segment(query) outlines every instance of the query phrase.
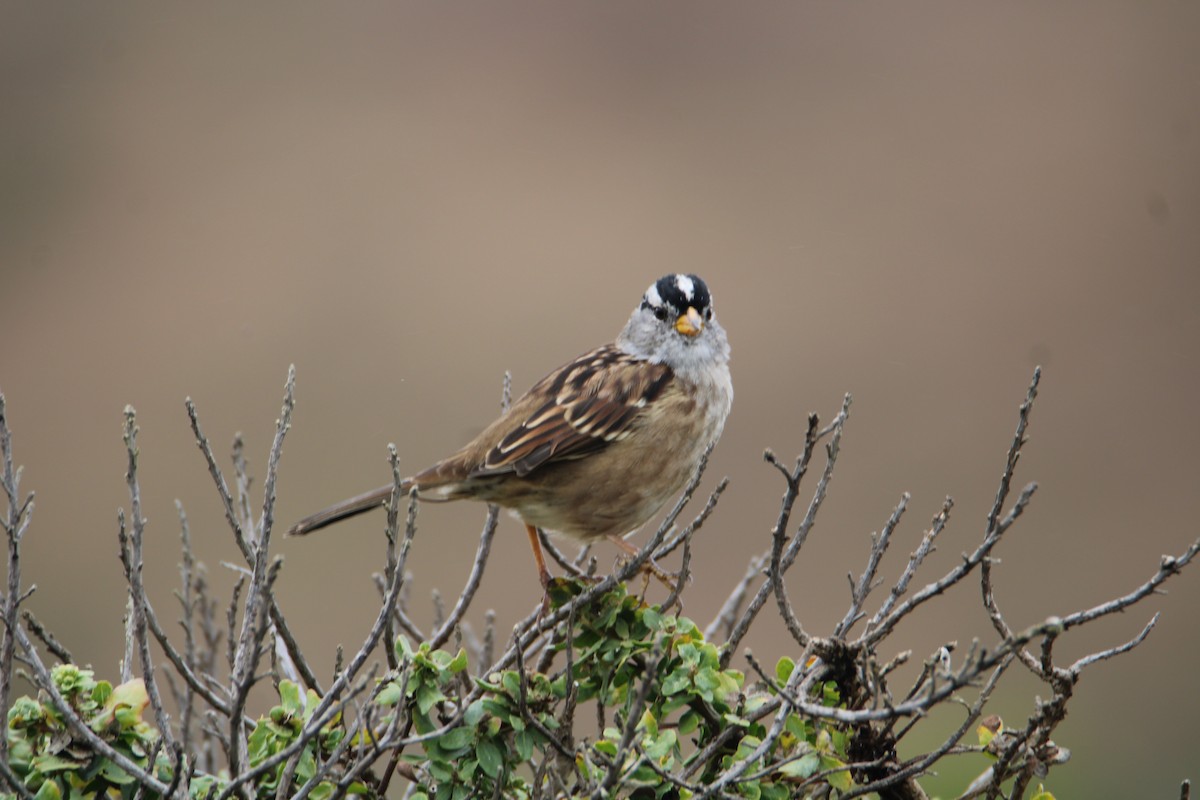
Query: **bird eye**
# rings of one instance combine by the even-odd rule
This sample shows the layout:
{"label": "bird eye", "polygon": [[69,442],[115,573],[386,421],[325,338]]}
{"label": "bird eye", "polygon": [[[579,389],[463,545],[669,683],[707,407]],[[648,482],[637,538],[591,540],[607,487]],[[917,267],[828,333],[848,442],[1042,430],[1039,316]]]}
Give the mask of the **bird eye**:
{"label": "bird eye", "polygon": [[658,320],[663,321],[667,319],[668,313],[666,307],[654,307],[654,315]]}
{"label": "bird eye", "polygon": [[707,308],[705,311],[705,320],[711,320],[713,316],[712,308]]}

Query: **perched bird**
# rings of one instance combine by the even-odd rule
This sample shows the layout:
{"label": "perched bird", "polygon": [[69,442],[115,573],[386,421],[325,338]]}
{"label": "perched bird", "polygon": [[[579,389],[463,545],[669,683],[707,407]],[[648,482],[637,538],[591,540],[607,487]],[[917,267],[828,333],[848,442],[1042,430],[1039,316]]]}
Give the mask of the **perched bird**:
{"label": "perched bird", "polygon": [[[543,590],[550,582],[537,532],[538,527],[585,544],[607,537],[628,554],[638,551],[624,539],[656,514],[688,482],[705,450],[720,437],[734,395],[728,365],[730,351],[725,332],[715,319],[709,287],[695,274],[670,274],[651,284],[616,340],[578,357],[544,377],[463,449],[403,482],[405,493],[415,486],[421,500],[442,501],[468,499],[497,504],[510,510],[525,523]],[[340,502],[299,521],[287,535],[304,535],[346,518],[381,506],[391,496],[390,484]]]}

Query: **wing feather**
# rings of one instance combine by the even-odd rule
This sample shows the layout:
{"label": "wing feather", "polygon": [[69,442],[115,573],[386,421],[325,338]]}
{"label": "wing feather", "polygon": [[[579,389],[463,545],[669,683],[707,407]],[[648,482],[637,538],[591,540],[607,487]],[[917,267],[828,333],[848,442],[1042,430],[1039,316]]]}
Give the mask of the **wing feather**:
{"label": "wing feather", "polygon": [[607,346],[579,358],[544,379],[530,390],[529,395],[549,398],[509,432],[487,453],[482,464],[471,475],[475,477],[510,472],[523,476],[546,464],[583,457],[625,437],[645,407],[659,395],[674,377],[669,367],[633,357],[613,346]]}

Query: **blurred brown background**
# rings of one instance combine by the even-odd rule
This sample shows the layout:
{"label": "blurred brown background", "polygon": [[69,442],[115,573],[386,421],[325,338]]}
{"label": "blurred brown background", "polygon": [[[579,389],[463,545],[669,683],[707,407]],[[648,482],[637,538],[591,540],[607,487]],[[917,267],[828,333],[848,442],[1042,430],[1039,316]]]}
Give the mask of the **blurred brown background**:
{"label": "blurred brown background", "polygon": [[[495,415],[505,368],[519,391],[564,360],[615,335],[649,282],[666,272],[695,271],[708,279],[733,345],[737,401],[706,485],[728,473],[733,485],[698,542],[686,612],[705,625],[755,552],[765,550],[782,485],[760,459],[766,445],[791,459],[810,409],[829,419],[846,390],[856,396],[839,469],[822,519],[793,574],[792,590],[809,630],[826,633],[846,608],[846,572],[861,569],[868,542],[905,489],[914,497],[884,576],[893,578],[947,492],[959,503],[927,581],[977,542],[1033,365],[1047,370],[1018,481],[1039,480],[1042,491],[1000,552],[999,599],[1017,628],[1127,592],[1200,534],[1199,466],[1200,10],[1195,4],[782,4],[404,4],[4,5],[0,17],[0,371],[26,488],[38,491],[24,574],[40,587],[29,605],[76,653],[110,677],[116,672],[123,601],[115,541],[115,508],[127,505],[120,415],[126,402],[138,408],[153,597],[170,620],[177,551],[176,497],[187,506],[199,552],[224,590],[235,551],[182,409],[189,394],[220,451],[242,429],[260,480],[288,363],[298,364],[298,406],[280,477],[280,523],[388,479],[384,444],[393,440],[412,471],[453,450]],[[1129,639],[1157,609],[1164,618],[1140,650],[1087,672],[1057,740],[1077,754],[1049,783],[1068,796],[1170,797],[1196,771],[1200,568],[1136,611],[1067,638],[1057,652],[1072,657]],[[370,623],[382,548],[378,516],[308,540],[280,542],[287,559],[280,595],[310,653],[329,665],[337,641],[354,648]],[[431,587],[455,594],[471,561],[483,509],[425,506],[413,557],[417,614],[427,625]],[[502,632],[537,601],[538,590],[521,528],[506,520],[472,620],[494,605]],[[892,641],[921,658],[946,638],[994,640],[973,586],[943,600]],[[1024,723],[1037,687],[1016,673],[995,707],[1011,725]],[[753,648],[767,660],[795,650],[766,612]],[[942,771],[956,780],[985,766],[979,758]]]}

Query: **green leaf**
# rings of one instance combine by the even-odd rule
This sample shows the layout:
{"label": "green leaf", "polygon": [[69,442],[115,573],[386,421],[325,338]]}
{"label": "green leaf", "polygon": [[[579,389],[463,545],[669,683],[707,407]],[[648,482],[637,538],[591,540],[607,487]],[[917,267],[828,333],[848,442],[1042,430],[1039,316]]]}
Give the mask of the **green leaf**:
{"label": "green leaf", "polygon": [[444,699],[444,695],[440,691],[430,684],[422,684],[417,691],[417,701],[418,707],[422,715],[428,715],[429,711],[439,702]]}
{"label": "green leaf", "polygon": [[453,674],[457,674],[463,671],[468,665],[468,658],[465,649],[460,648],[457,654],[451,662],[447,665],[447,669]]}
{"label": "green leaf", "polygon": [[476,726],[483,717],[485,711],[482,699],[477,699],[469,705],[464,713],[464,724],[470,727]]}
{"label": "green leaf", "polygon": [[279,683],[279,694],[282,706],[289,715],[298,716],[303,712],[304,704],[301,699],[299,687],[293,681],[287,680],[281,680]]}
{"label": "green leaf", "polygon": [[130,775],[114,763],[106,759],[102,759],[99,772],[104,778],[112,783],[119,785],[126,785],[131,784],[135,781],[134,777]]}
{"label": "green leaf", "polygon": [[480,765],[477,757],[464,757],[457,759],[458,768],[457,773],[458,777],[463,781],[468,783],[474,781],[476,771]]}
{"label": "green leaf", "polygon": [[777,663],[775,669],[775,674],[777,681],[781,684],[786,684],[795,668],[795,663],[791,658],[784,656]]}
{"label": "green leaf", "polygon": [[642,613],[641,618],[643,623],[652,631],[658,631],[662,629],[663,625],[663,616],[658,610],[651,608],[646,608]]}
{"label": "green leaf", "polygon": [[[849,790],[853,785],[853,781],[848,769],[840,769],[839,771],[833,772],[826,777],[826,781],[834,788],[844,792]],[[822,771],[840,768],[845,766],[844,762],[828,756],[824,756],[820,758],[820,767]]]}
{"label": "green leaf", "polygon": [[441,760],[429,760],[426,765],[431,775],[435,778],[438,783],[444,786],[448,784],[454,778],[454,772],[450,765],[446,762]]}
{"label": "green leaf", "polygon": [[494,779],[498,777],[503,765],[503,755],[499,746],[491,740],[484,740],[479,743],[476,750],[480,766],[487,775]]}
{"label": "green leaf", "polygon": [[376,703],[384,707],[393,707],[402,699],[401,688],[399,684],[393,681],[382,687],[376,696]]}
{"label": "green leaf", "polygon": [[36,800],[61,800],[62,796],[61,791],[56,783],[51,780],[47,780],[42,785],[34,796]]}
{"label": "green leaf", "polygon": [[662,683],[662,693],[667,696],[679,693],[690,687],[691,683],[691,679],[685,668],[680,668],[673,672],[664,679]]}
{"label": "green leaf", "polygon": [[614,742],[607,740],[599,740],[594,745],[595,749],[605,755],[610,757],[615,757],[618,752],[618,747]]}
{"label": "green leaf", "polygon": [[672,753],[678,741],[676,731],[668,729],[658,736],[653,738],[644,748],[647,756],[655,760],[660,762]]}
{"label": "green leaf", "polygon": [[512,710],[507,702],[504,698],[496,698],[486,697],[482,699],[483,708],[486,712],[494,716],[507,719],[510,714],[512,714]]}
{"label": "green leaf", "polygon": [[1044,786],[1039,785],[1038,792],[1030,800],[1056,800],[1053,794],[1045,790]]}
{"label": "green leaf", "polygon": [[113,690],[112,684],[107,681],[98,681],[92,691],[92,700],[99,705],[106,703]]}
{"label": "green leaf", "polygon": [[806,779],[815,774],[820,763],[820,756],[814,752],[810,752],[793,761],[788,762],[779,768],[779,772],[784,776],[802,779]]}
{"label": "green leaf", "polygon": [[810,731],[809,723],[802,719],[796,714],[793,713],[788,715],[785,721],[785,730],[801,741],[807,741]]}
{"label": "green leaf", "polygon": [[661,780],[651,766],[643,763],[628,776],[626,782],[636,785],[653,786],[659,785]]}
{"label": "green leaf", "polygon": [[54,755],[47,754],[35,756],[31,761],[31,765],[35,771],[43,773],[50,773],[65,770],[77,770],[84,765],[81,762]]}
{"label": "green leaf", "polygon": [[410,642],[405,635],[399,635],[395,643],[395,651],[398,658],[404,660],[411,661],[415,655]]}
{"label": "green leaf", "polygon": [[462,727],[458,727],[450,731],[438,738],[438,744],[443,750],[450,751],[454,751],[461,750],[467,747],[472,737],[473,732],[470,728]]}
{"label": "green leaf", "polygon": [[514,738],[518,759],[523,762],[528,762],[532,757],[534,747],[540,737],[533,729],[527,729],[518,732]]}

